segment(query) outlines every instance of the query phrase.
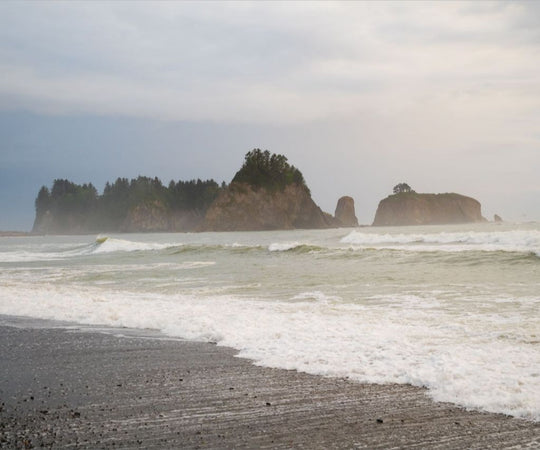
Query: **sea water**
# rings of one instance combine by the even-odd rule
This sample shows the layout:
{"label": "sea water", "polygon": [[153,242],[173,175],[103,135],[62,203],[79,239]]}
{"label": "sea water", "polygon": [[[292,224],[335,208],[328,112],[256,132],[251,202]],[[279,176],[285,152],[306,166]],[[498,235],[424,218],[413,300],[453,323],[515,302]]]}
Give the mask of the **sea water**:
{"label": "sea water", "polygon": [[451,402],[470,408],[503,413],[536,421],[540,420],[540,224],[485,224],[478,225],[278,231],[266,232],[20,237],[0,237],[0,314],[67,321],[83,324],[159,330],[167,335],[201,341],[210,341],[237,349],[240,356],[251,359],[255,364],[373,383],[405,383],[426,387],[435,401]]}

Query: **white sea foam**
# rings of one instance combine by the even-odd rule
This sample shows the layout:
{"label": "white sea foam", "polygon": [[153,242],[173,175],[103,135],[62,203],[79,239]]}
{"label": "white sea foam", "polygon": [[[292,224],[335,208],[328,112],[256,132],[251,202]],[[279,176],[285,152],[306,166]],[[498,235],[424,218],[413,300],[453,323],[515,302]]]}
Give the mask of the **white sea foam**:
{"label": "white sea foam", "polygon": [[279,252],[288,251],[298,247],[302,245],[301,243],[297,242],[276,242],[278,243],[273,243],[269,245],[268,250],[271,252]]}
{"label": "white sea foam", "polygon": [[53,249],[48,245],[42,245],[15,247],[11,249],[0,252],[0,262],[23,262],[60,260],[95,254],[102,254],[118,252],[148,251],[153,250],[162,250],[173,246],[180,246],[181,244],[158,243],[133,241],[115,238],[98,237],[95,242],[85,244],[83,243],[56,245]]}
{"label": "white sea foam", "polygon": [[92,253],[93,249],[91,246],[86,245],[84,246],[67,246],[65,250],[60,250],[52,251],[46,248],[42,249],[39,251],[24,249],[16,249],[12,251],[5,251],[0,254],[0,262],[20,262],[43,261],[48,261],[66,259]]}
{"label": "white sea foam", "polygon": [[490,232],[477,232],[473,231],[461,232],[447,232],[420,234],[416,233],[407,234],[403,233],[389,234],[391,233],[381,234],[353,231],[348,235],[341,239],[341,243],[364,247],[388,248],[412,250],[439,251],[503,251],[536,253],[540,257],[540,230],[514,230],[512,231]]}
{"label": "white sea foam", "polygon": [[314,301],[324,303],[326,304],[337,301],[342,300],[339,296],[328,295],[320,291],[311,291],[307,292],[303,292],[299,294],[293,296],[291,300],[296,301]]}
{"label": "white sea foam", "polygon": [[108,238],[100,243],[98,238],[92,252],[95,253],[128,252],[138,251],[159,250],[169,248],[173,246],[177,246],[180,244],[160,243],[133,241],[115,238]]}

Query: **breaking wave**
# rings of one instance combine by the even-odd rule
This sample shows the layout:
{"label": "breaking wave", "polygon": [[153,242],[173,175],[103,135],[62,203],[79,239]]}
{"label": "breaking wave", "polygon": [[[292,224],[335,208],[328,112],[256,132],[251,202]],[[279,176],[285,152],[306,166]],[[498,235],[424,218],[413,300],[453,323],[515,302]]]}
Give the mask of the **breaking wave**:
{"label": "breaking wave", "polygon": [[513,230],[511,231],[489,232],[447,232],[420,234],[413,233],[409,234],[402,233],[396,234],[379,234],[354,231],[341,239],[341,243],[364,248],[374,248],[397,249],[421,251],[445,251],[450,252],[473,251],[494,251],[532,253],[540,258],[540,230]]}

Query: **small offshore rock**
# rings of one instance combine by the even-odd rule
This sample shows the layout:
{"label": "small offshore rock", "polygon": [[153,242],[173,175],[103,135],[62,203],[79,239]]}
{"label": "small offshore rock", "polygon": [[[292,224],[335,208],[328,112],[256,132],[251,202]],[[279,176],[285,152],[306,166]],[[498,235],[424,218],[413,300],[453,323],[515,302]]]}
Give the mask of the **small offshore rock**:
{"label": "small offshore rock", "polygon": [[338,201],[335,211],[335,219],[338,220],[340,225],[346,227],[354,227],[358,226],[358,220],[355,214],[354,198],[347,196],[342,196]]}

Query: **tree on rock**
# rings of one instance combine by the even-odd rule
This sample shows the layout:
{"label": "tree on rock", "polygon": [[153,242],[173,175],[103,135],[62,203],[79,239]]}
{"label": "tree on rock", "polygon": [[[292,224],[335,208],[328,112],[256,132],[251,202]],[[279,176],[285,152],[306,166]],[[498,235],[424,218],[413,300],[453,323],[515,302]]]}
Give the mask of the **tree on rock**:
{"label": "tree on rock", "polygon": [[395,186],[394,185],[393,192],[394,194],[407,193],[414,193],[415,191],[411,189],[411,187],[406,183],[400,183]]}
{"label": "tree on rock", "polygon": [[232,182],[242,183],[246,183],[255,188],[263,188],[271,190],[283,190],[287,185],[295,183],[303,187],[308,190],[303,176],[299,170],[293,166],[289,164],[285,156],[277,154],[272,154],[267,150],[263,151],[257,148],[246,154],[243,165],[233,178]]}

